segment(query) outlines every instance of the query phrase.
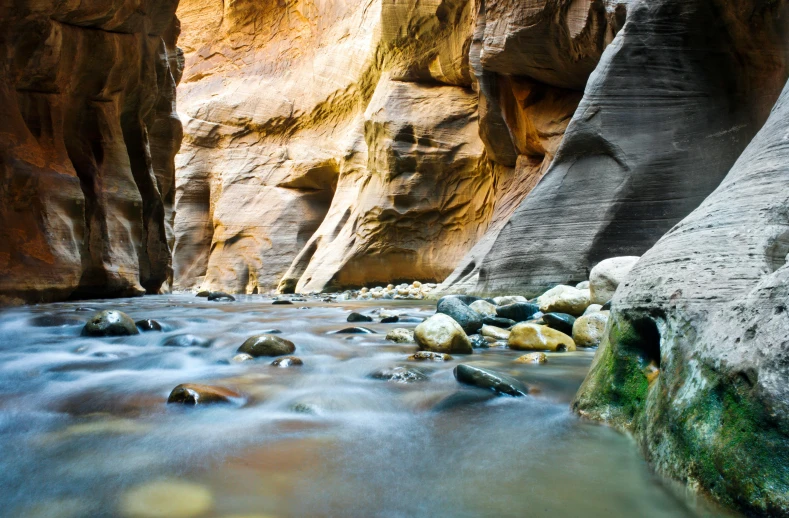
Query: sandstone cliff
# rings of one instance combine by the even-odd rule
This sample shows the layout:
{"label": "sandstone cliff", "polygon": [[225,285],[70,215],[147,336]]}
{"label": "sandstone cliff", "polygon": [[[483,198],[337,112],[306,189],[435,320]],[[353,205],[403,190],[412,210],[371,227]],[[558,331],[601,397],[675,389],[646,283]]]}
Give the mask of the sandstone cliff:
{"label": "sandstone cliff", "polygon": [[552,1],[537,4],[526,0],[482,3],[464,0],[434,2],[332,1],[318,5],[286,2],[273,7],[188,0],[181,3],[187,72],[180,88],[186,135],[178,163],[175,275],[179,286],[252,293],[274,289],[305,292],[402,280],[442,281],[488,230],[495,234],[547,169],[579,100],[587,78],[624,20],[626,2]]}
{"label": "sandstone cliff", "polygon": [[607,257],[642,254],[714,189],[765,120],[787,77],[787,16],[785,2],[750,2],[733,4],[722,0],[636,1],[629,6],[628,20],[589,81],[582,101],[544,179],[524,201],[498,235],[487,235],[483,246],[468,255],[444,285],[445,290],[494,293],[515,290],[532,296],[555,284],[586,280],[592,266]]}
{"label": "sandstone cliff", "polygon": [[170,246],[174,176],[173,159],[181,140],[181,124],[175,112],[175,88],[181,71],[175,43],[180,29],[174,14],[178,1],[62,3],[24,1],[0,5],[0,44],[4,57],[0,66],[0,296],[6,301],[46,301],[72,297],[129,295],[156,291],[171,278]]}
{"label": "sandstone cliff", "polygon": [[716,191],[642,257],[616,295],[606,337],[574,405],[583,414],[632,430],[658,470],[682,479],[755,516],[789,516],[789,311],[789,266],[789,88],[788,84],[765,126],[747,148]]}

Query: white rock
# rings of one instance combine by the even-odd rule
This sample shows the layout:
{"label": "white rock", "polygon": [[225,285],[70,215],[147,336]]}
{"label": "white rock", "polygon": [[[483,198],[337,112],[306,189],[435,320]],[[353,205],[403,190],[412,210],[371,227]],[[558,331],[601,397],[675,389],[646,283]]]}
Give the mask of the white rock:
{"label": "white rock", "polygon": [[590,274],[590,281],[591,303],[604,304],[612,299],[616,290],[620,283],[624,280],[640,258],[635,256],[626,256],[622,257],[616,257],[605,260],[596,265],[592,270]]}
{"label": "white rock", "polygon": [[601,311],[602,309],[602,305],[598,304],[590,304],[584,312],[584,316]]}
{"label": "white rock", "polygon": [[529,301],[525,297],[516,295],[512,295],[510,296],[500,296],[493,299],[496,305],[499,306],[507,305],[518,302],[525,302]]}
{"label": "white rock", "polygon": [[574,286],[578,289],[589,289],[590,287],[590,282],[588,281],[583,281]]}
{"label": "white rock", "polygon": [[422,285],[422,283],[418,281],[415,281],[412,283],[412,287],[416,288],[420,288]]}
{"label": "white rock", "polygon": [[573,339],[578,346],[585,347],[595,347],[599,345],[604,336],[604,332],[609,315],[609,311],[601,311],[578,318],[573,326],[572,335],[573,333]]}
{"label": "white rock", "polygon": [[576,316],[581,316],[591,302],[589,290],[578,289],[574,287],[565,285],[559,285],[549,290],[537,299],[538,304],[541,312],[546,313],[552,312],[565,313]]}
{"label": "white rock", "polygon": [[487,325],[483,325],[480,331],[480,333],[482,336],[494,338],[497,340],[507,341],[510,335],[510,331],[494,326]]}
{"label": "white rock", "polygon": [[450,317],[440,313],[432,316],[417,326],[414,331],[414,338],[422,350],[451,354],[471,354],[473,351],[469,338],[458,323]]}
{"label": "white rock", "polygon": [[469,305],[469,307],[478,313],[484,316],[490,316],[494,317],[497,315],[496,310],[496,306],[484,300],[478,300]]}

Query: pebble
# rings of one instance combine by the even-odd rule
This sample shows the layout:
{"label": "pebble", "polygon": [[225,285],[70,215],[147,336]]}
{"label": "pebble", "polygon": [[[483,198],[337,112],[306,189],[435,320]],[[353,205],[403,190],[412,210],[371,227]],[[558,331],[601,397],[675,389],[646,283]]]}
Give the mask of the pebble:
{"label": "pebble", "polygon": [[275,359],[271,364],[272,366],[284,368],[295,366],[302,366],[303,362],[300,358],[293,356],[287,356]]}
{"label": "pebble", "polygon": [[551,328],[559,331],[567,335],[572,335],[573,326],[576,320],[576,318],[568,314],[560,313],[548,313],[542,316],[542,320]]}

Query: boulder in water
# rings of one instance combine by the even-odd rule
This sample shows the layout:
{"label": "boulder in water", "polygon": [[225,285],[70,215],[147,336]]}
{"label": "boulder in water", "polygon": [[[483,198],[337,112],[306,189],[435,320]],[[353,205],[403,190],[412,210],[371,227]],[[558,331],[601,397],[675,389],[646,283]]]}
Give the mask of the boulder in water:
{"label": "boulder in water", "polygon": [[461,326],[451,317],[441,313],[432,316],[417,326],[414,331],[415,340],[422,350],[427,350],[435,352],[451,354],[471,354],[473,350],[468,337]]}
{"label": "boulder in water", "polygon": [[580,317],[590,304],[590,291],[586,289],[579,289],[572,286],[560,285],[547,291],[537,299],[540,311],[544,313],[564,313]]}
{"label": "boulder in water", "polygon": [[227,388],[217,386],[197,384],[181,384],[174,388],[169,395],[167,402],[168,404],[175,403],[190,405],[201,405],[223,403],[230,403],[232,399],[236,399],[241,398],[241,395]]}
{"label": "boulder in water", "polygon": [[548,327],[561,332],[569,336],[573,334],[573,325],[575,324],[576,318],[568,314],[560,313],[547,313],[542,316],[542,319]]}
{"label": "boulder in water", "polygon": [[476,333],[482,326],[482,316],[467,305],[459,297],[443,297],[437,305],[437,313],[447,315],[453,319],[458,323],[465,333]]}
{"label": "boulder in water", "polygon": [[145,319],[135,322],[136,326],[143,331],[162,331],[162,327],[157,321],[150,319]]}
{"label": "boulder in water", "polygon": [[484,300],[477,300],[470,304],[469,303],[469,308],[473,310],[484,317],[493,317],[497,316],[497,310],[496,305],[490,303]]}
{"label": "boulder in water", "polygon": [[475,334],[468,337],[473,349],[486,349],[490,347],[490,342],[483,336],[479,334]]}
{"label": "boulder in water", "polygon": [[351,323],[360,322],[372,322],[373,318],[369,316],[356,312],[351,312],[347,318],[347,322],[353,322]]}
{"label": "boulder in water", "polygon": [[455,367],[453,373],[458,382],[480,388],[491,390],[499,394],[503,394],[518,397],[528,395],[529,389],[525,384],[516,379],[504,374],[489,370],[465,364],[460,364]]}
{"label": "boulder in water", "polygon": [[534,317],[534,315],[540,311],[539,307],[537,305],[526,302],[515,302],[507,305],[497,307],[497,316],[503,318],[509,319],[518,322],[526,321]]}
{"label": "boulder in water", "polygon": [[383,380],[398,383],[410,383],[424,381],[429,377],[417,369],[409,367],[397,366],[396,367],[386,368],[378,370],[370,374],[370,377],[374,379]]}
{"label": "boulder in water", "polygon": [[412,361],[428,361],[439,362],[450,361],[454,358],[448,354],[443,353],[439,353],[428,351],[418,351],[412,355],[407,358],[407,360]]}
{"label": "boulder in water", "polygon": [[577,346],[584,347],[595,347],[599,346],[604,336],[604,332],[608,318],[609,311],[603,311],[580,317],[576,321],[572,330],[572,336]]}
{"label": "boulder in water", "polygon": [[499,317],[483,317],[483,325],[488,325],[497,327],[505,329],[509,328],[519,323],[510,319]]}
{"label": "boulder in water", "polygon": [[514,350],[537,351],[576,351],[576,345],[570,336],[548,327],[535,324],[523,323],[515,326],[511,331],[508,341],[509,347]]}
{"label": "boulder in water", "polygon": [[510,331],[493,326],[483,325],[482,329],[480,330],[480,334],[484,337],[488,337],[493,338],[497,340],[501,340],[506,341],[509,337]]}
{"label": "boulder in water", "polygon": [[126,336],[140,334],[133,320],[126,314],[120,311],[114,310],[106,310],[98,313],[91,317],[85,325],[82,332],[83,336],[101,337],[106,336]]}
{"label": "boulder in water", "polygon": [[400,317],[396,315],[392,315],[394,316],[389,316],[382,318],[380,322],[385,324],[392,323],[397,323],[400,321]]}
{"label": "boulder in water", "polygon": [[249,338],[238,348],[237,353],[245,353],[255,357],[269,357],[289,355],[293,353],[296,348],[293,342],[284,339],[277,336],[269,335],[257,335]]}
{"label": "boulder in water", "polygon": [[332,334],[376,334],[376,332],[368,328],[362,327],[351,327],[349,328],[344,328],[340,330],[332,332]]}
{"label": "boulder in water", "polygon": [[542,352],[533,352],[521,356],[514,360],[515,363],[527,364],[536,363],[546,363],[548,360],[546,354]]}
{"label": "boulder in water", "polygon": [[414,342],[414,332],[408,329],[404,328],[396,328],[389,331],[384,339],[394,342],[399,343],[410,343]]}
{"label": "boulder in water", "polygon": [[206,298],[210,301],[236,301],[235,297],[227,293],[219,291],[221,292],[210,292]]}

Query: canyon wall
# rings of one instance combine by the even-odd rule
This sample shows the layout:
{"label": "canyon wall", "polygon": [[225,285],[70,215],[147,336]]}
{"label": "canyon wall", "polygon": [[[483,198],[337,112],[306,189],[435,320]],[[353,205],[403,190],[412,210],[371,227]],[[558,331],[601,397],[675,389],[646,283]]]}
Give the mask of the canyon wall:
{"label": "canyon wall", "polygon": [[22,1],[0,5],[0,47],[4,55],[0,67],[0,299],[4,302],[40,302],[75,297],[116,296],[158,292],[171,279],[172,209],[174,198],[174,157],[181,141],[181,125],[175,110],[175,90],[182,64],[175,45],[179,32],[175,1],[65,3]]}
{"label": "canyon wall", "polygon": [[606,337],[573,406],[588,417],[605,420],[633,432],[657,470],[681,479],[752,516],[789,516],[789,284],[789,88],[788,84],[765,126],[753,140],[714,193],[641,258],[615,296]]}
{"label": "canyon wall", "polygon": [[404,280],[443,281],[474,246],[486,246],[548,167],[580,99],[586,80],[625,19],[626,2],[505,0],[482,2],[463,0],[420,2],[369,1],[287,2],[271,6],[187,0],[180,4],[187,72],[179,88],[186,136],[178,162],[174,265],[177,286],[254,294],[271,290],[309,292]]}

